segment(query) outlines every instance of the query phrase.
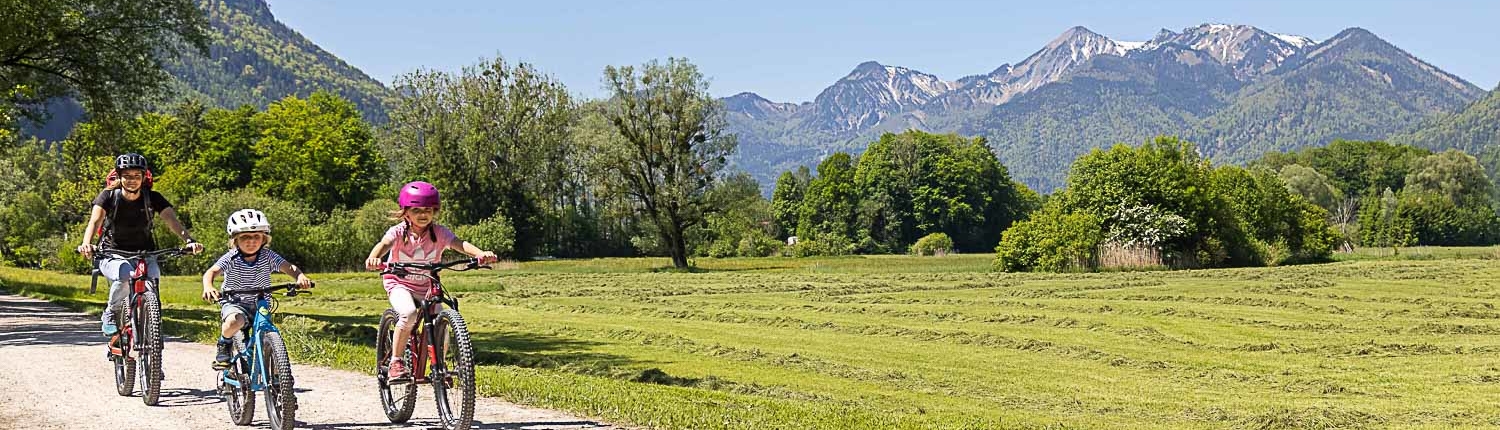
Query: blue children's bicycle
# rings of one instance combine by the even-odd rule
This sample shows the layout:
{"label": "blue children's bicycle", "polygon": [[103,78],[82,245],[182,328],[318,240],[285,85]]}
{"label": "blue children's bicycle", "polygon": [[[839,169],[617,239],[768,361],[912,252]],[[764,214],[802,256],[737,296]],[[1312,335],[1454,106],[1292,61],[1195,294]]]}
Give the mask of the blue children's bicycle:
{"label": "blue children's bicycle", "polygon": [[[272,293],[278,290],[286,290],[285,295],[289,297],[309,292],[299,289],[297,283],[287,283],[254,290],[236,290],[236,294],[258,294],[257,305],[253,319],[241,333],[236,335],[233,358],[229,367],[222,371],[218,390],[226,402],[232,421],[237,425],[249,425],[253,420],[255,391],[264,391],[267,416],[273,429],[280,430],[294,427],[297,404],[294,392],[294,383],[287,351],[279,332],[272,322],[271,316],[274,312]],[[229,300],[221,297],[220,303],[225,304]]]}

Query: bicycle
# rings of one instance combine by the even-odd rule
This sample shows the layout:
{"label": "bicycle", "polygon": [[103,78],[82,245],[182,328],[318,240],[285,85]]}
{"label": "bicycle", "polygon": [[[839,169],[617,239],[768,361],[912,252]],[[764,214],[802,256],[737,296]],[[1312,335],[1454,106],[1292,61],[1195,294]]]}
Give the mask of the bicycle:
{"label": "bicycle", "polygon": [[[310,293],[299,288],[298,283],[286,283],[253,290],[235,290],[235,294],[257,294],[257,304],[254,318],[236,337],[231,365],[222,371],[218,391],[227,404],[231,420],[237,425],[249,425],[253,420],[255,391],[264,391],[267,416],[272,428],[276,430],[289,429],[295,426],[295,416],[297,402],[294,391],[294,380],[286,347],[271,317],[275,308],[271,299],[272,293],[278,290],[286,290],[285,297],[292,297]],[[223,305],[233,303],[229,298],[221,298],[218,302]]]}
{"label": "bicycle", "polygon": [[[118,332],[111,337],[107,358],[113,362],[116,389],[120,396],[132,396],[139,376],[143,402],[149,406],[157,405],[160,395],[162,374],[161,354],[163,350],[161,328],[161,302],[157,294],[158,280],[149,277],[147,261],[149,257],[171,257],[191,253],[188,248],[173,248],[153,251],[127,251],[102,249],[95,254],[95,267],[93,271],[89,293],[94,294],[97,289],[97,280],[102,274],[97,264],[106,257],[132,261],[134,266],[130,276],[130,291],[123,310],[115,313]],[[105,306],[115,306],[113,302]]]}
{"label": "bicycle", "polygon": [[[458,301],[444,293],[439,274],[442,270],[464,271],[489,267],[472,258],[446,263],[386,263],[381,265],[381,273],[402,276],[421,276],[432,280],[431,289],[418,305],[418,321],[403,353],[411,365],[411,381],[394,388],[388,379],[392,335],[399,315],[392,309],[387,309],[382,316],[377,336],[376,357],[376,380],[385,412],[391,423],[404,423],[410,418],[415,406],[417,385],[431,383],[439,414],[445,430],[466,430],[472,425],[475,399],[475,382],[473,348],[465,323],[458,311]],[[454,411],[450,390],[457,390],[459,408]],[[396,397],[392,390],[403,386],[402,394]],[[412,269],[430,271],[430,274],[412,273]]]}

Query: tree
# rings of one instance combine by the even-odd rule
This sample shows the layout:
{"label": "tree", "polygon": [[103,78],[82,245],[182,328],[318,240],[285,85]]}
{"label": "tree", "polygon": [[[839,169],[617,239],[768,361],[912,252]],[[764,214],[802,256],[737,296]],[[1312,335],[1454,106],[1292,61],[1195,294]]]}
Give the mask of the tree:
{"label": "tree", "polygon": [[207,55],[208,28],[205,16],[194,0],[2,0],[0,4],[0,86],[1,96],[32,108],[25,111],[34,121],[44,117],[36,109],[52,98],[79,95],[95,116],[113,116],[139,111],[166,89],[170,78],[162,68],[162,59],[178,56],[188,48]]}
{"label": "tree", "polygon": [[854,181],[855,167],[853,159],[848,153],[837,152],[820,162],[817,169],[819,175],[809,183],[799,217],[797,235],[800,241],[812,240],[831,241],[850,244],[854,243],[855,234],[856,210],[859,203],[856,185]]}
{"label": "tree", "polygon": [[1344,195],[1340,190],[1333,186],[1325,175],[1309,167],[1294,164],[1288,165],[1281,169],[1278,175],[1290,190],[1322,208],[1330,212],[1336,212],[1344,200]]}
{"label": "tree", "polygon": [[1062,205],[1063,213],[1086,212],[1103,218],[1102,226],[1109,236],[1141,236],[1118,231],[1142,226],[1112,218],[1111,214],[1130,213],[1119,208],[1148,207],[1163,216],[1177,216],[1187,221],[1184,231],[1160,245],[1172,265],[1209,267],[1247,265],[1255,263],[1244,229],[1227,201],[1214,192],[1211,165],[1199,156],[1194,144],[1171,137],[1159,137],[1138,147],[1116,145],[1107,151],[1098,149],[1074,162],[1068,178],[1068,193],[1064,199],[1053,199]]}
{"label": "tree", "polygon": [[557,212],[577,206],[572,199],[579,191],[571,175],[579,162],[568,158],[576,152],[569,137],[577,113],[575,104],[563,84],[526,63],[509,64],[502,57],[465,67],[459,74],[421,70],[397,78],[395,85],[402,96],[396,103],[381,139],[394,160],[401,180],[427,180],[449,195],[463,195],[443,208],[452,221],[461,224],[477,223],[501,212],[515,227],[515,251],[518,256],[533,256],[555,232],[569,216]]}
{"label": "tree", "polygon": [[771,204],[774,215],[776,229],[780,240],[796,234],[800,211],[807,188],[812,179],[809,169],[805,166],[798,166],[797,170],[784,172],[778,179],[773,192]]}
{"label": "tree", "polygon": [[1398,189],[1404,188],[1404,179],[1409,171],[1411,163],[1431,153],[1427,150],[1406,145],[1393,145],[1378,141],[1357,141],[1335,140],[1325,147],[1306,149],[1301,157],[1305,157],[1305,161],[1297,163],[1312,167],[1325,175],[1345,196],[1358,196],[1378,193],[1385,188]]}
{"label": "tree", "polygon": [[306,99],[288,97],[272,104],[263,112],[253,117],[260,136],[254,147],[256,157],[253,186],[271,197],[302,203],[324,212],[337,208],[356,208],[375,197],[375,191],[389,180],[386,162],[374,146],[370,129],[352,104],[330,93],[319,90]]}
{"label": "tree", "polygon": [[1026,203],[1021,202],[1016,187],[983,138],[964,138],[955,134],[939,135],[912,130],[899,134],[884,134],[861,155],[855,178],[860,197],[859,230],[868,235],[879,251],[900,252],[926,234],[942,232],[953,238],[958,249],[964,251],[992,249],[1004,228],[1024,215]]}
{"label": "tree", "polygon": [[1476,158],[1458,150],[1451,149],[1446,151],[1424,157],[1414,162],[1409,174],[1405,177],[1406,187],[1403,191],[1420,192],[1431,192],[1440,194],[1459,206],[1470,206],[1489,207],[1492,199],[1493,185]]}
{"label": "tree", "polygon": [[1055,272],[1087,270],[1095,267],[1098,248],[1105,241],[1102,220],[1099,216],[1086,212],[1065,213],[1061,202],[1066,199],[1057,199],[1031,215],[1029,219],[1019,222],[1005,231],[996,249],[997,256],[994,264],[997,269],[1008,272],[1027,271],[1046,271]]}
{"label": "tree", "polygon": [[739,256],[744,257],[769,255],[769,250],[774,250],[779,242],[772,234],[772,209],[770,203],[762,197],[759,184],[747,173],[741,172],[727,176],[709,192],[707,198],[717,210],[707,215],[701,238],[695,242],[707,245],[696,250],[698,254],[719,257]]}
{"label": "tree", "polygon": [[705,195],[715,184],[714,178],[736,147],[736,137],[726,133],[723,106],[708,93],[708,82],[695,66],[684,59],[669,58],[665,64],[652,60],[638,69],[632,66],[607,66],[603,75],[611,98],[603,107],[604,115],[617,131],[621,139],[604,139],[590,142],[597,145],[593,150],[602,170],[609,172],[616,189],[639,204],[640,213],[652,221],[676,268],[686,268],[688,253],[686,230],[702,223],[706,213],[714,210]]}

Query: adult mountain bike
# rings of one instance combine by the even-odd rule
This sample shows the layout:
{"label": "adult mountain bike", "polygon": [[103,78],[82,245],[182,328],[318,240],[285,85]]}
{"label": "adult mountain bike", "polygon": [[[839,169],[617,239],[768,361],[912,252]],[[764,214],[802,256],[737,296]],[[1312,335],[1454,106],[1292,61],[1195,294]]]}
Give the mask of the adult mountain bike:
{"label": "adult mountain bike", "polygon": [[[98,268],[98,262],[105,259],[118,259],[130,261],[133,267],[128,284],[121,287],[130,289],[123,308],[115,312],[115,323],[119,331],[112,336],[109,344],[107,358],[113,362],[116,389],[120,397],[133,395],[136,384],[140,382],[142,401],[150,407],[158,403],[163,375],[161,357],[163,350],[161,328],[161,307],[158,289],[159,279],[151,278],[148,269],[148,259],[183,255],[192,252],[186,248],[173,248],[153,251],[125,251],[109,249],[101,249],[95,253],[95,268],[91,281],[90,294],[96,292],[98,279],[102,274]],[[110,302],[107,306],[117,305]]]}

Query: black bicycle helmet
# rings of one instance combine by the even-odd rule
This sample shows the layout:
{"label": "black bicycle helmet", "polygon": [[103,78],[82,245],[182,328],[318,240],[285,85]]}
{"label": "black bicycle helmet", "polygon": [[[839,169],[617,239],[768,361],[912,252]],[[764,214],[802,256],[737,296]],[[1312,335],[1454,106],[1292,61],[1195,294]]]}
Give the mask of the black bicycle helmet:
{"label": "black bicycle helmet", "polygon": [[134,153],[128,153],[126,154],[120,155],[116,158],[115,169],[117,171],[131,169],[135,169],[148,170],[147,160],[144,156]]}

